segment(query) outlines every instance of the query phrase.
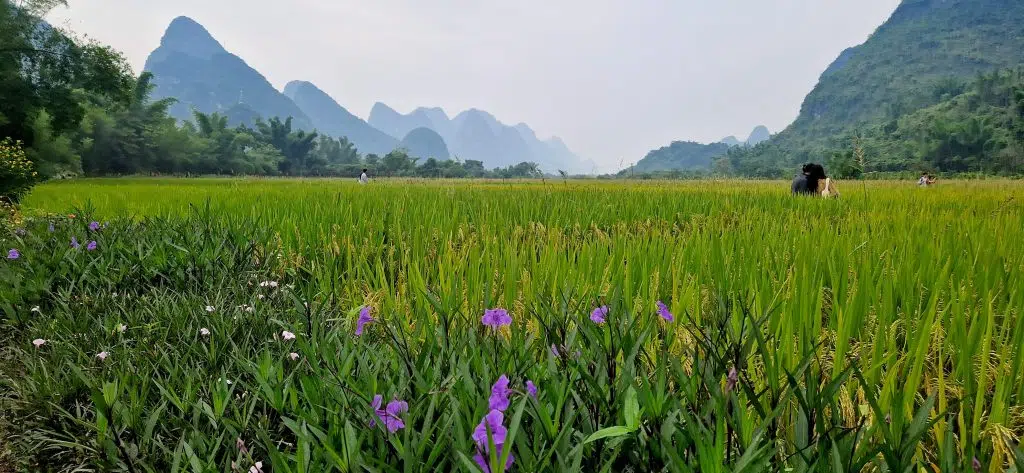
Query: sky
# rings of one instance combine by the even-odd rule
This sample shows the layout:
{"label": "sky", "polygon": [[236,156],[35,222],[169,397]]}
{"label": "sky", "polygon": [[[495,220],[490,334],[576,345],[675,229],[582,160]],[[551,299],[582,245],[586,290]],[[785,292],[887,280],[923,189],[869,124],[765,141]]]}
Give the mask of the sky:
{"label": "sky", "polygon": [[405,114],[418,106],[441,106],[452,116],[468,108],[486,109],[507,124],[527,123],[542,137],[558,135],[581,157],[595,161],[600,172],[609,172],[641,159],[648,151],[681,139],[711,143],[731,134],[744,139],[756,125],[764,124],[775,134],[796,119],[801,102],[828,65],[846,48],[862,43],[893,11],[900,0],[200,0],[69,0],[69,6],[49,14],[50,21],[122,50],[138,73],[172,19],[183,14],[201,23],[228,50],[243,58],[280,90],[291,80],[311,80],[354,114],[366,119],[373,104],[380,101]]}

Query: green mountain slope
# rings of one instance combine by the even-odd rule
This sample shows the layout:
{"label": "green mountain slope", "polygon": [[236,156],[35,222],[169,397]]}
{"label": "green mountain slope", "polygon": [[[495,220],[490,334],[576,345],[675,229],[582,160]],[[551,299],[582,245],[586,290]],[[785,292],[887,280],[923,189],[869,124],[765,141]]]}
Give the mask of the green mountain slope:
{"label": "green mountain slope", "polygon": [[[1024,173],[1024,70],[989,73],[976,79],[964,93],[906,115],[864,130],[861,142],[867,154],[874,157],[872,169],[882,171],[901,170],[909,167],[926,171],[940,170],[953,172]],[[849,151],[838,153],[833,159],[839,168],[852,158]]]}
{"label": "green mountain slope", "polygon": [[286,85],[284,92],[312,121],[317,130],[333,137],[346,137],[362,153],[386,154],[398,146],[398,140],[373,127],[347,110],[327,94],[310,82],[302,81],[292,81]]}
{"label": "green mountain slope", "polygon": [[729,151],[730,145],[726,143],[703,144],[689,141],[676,141],[667,146],[651,151],[630,170],[624,170],[623,173],[649,173],[674,170],[696,170],[709,169],[714,158],[721,157]]}
{"label": "green mountain slope", "polygon": [[219,112],[227,114],[231,125],[243,124],[252,125],[253,111],[264,119],[272,117],[293,117],[294,128],[308,130],[313,128],[311,121],[292,101],[274,88],[265,77],[239,57],[226,51],[203,26],[188,17],[178,17],[171,22],[164,35],[158,48],[152,52],[145,63],[144,70],[153,72],[155,86],[152,99],[175,98],[178,102],[170,108],[170,115],[180,120],[191,120],[193,108],[205,113]]}
{"label": "green mountain slope", "polygon": [[904,0],[885,23],[862,45],[844,51],[822,75],[819,82],[803,102],[799,116],[787,129],[753,150],[738,150],[741,171],[751,174],[789,173],[793,164],[810,160],[820,160],[834,149],[846,146],[849,135],[855,131],[893,120],[959,95],[967,83],[977,75],[1024,64],[1024,2],[1017,0]]}

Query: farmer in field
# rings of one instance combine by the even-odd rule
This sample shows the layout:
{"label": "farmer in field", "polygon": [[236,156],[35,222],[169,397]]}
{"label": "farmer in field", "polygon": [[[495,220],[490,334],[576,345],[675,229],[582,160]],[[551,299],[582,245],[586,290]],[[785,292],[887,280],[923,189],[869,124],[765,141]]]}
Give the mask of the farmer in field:
{"label": "farmer in field", "polygon": [[364,168],[359,178],[359,183],[362,184],[367,184],[368,182],[368,178],[367,169]]}
{"label": "farmer in field", "polygon": [[814,163],[809,163],[802,166],[802,172],[795,177],[792,182],[791,189],[793,195],[811,195],[819,193],[819,181],[826,178],[824,170],[822,166]]}

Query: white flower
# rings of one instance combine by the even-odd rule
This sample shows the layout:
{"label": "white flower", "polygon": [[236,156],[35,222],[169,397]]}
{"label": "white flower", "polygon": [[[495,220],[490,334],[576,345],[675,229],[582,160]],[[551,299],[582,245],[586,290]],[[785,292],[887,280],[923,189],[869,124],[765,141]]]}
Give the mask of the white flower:
{"label": "white flower", "polygon": [[119,324],[116,329],[118,333],[124,333],[127,329],[127,325],[123,324]]}
{"label": "white flower", "polygon": [[209,336],[211,332],[206,328],[201,328],[200,330],[200,334],[204,336]]}
{"label": "white flower", "polygon": [[215,311],[215,309],[213,306],[207,305],[205,308],[206,312],[211,313]]}
{"label": "white flower", "polygon": [[47,340],[43,339],[36,339],[32,341],[33,345],[37,348],[39,348],[47,343]]}
{"label": "white flower", "polygon": [[273,288],[277,288],[278,286],[278,282],[274,281],[263,281],[260,283],[260,287],[264,287],[264,288],[268,287]]}
{"label": "white flower", "polygon": [[31,312],[37,313],[41,313],[41,310],[39,306],[34,306],[31,310]]}
{"label": "white flower", "polygon": [[288,331],[284,331],[281,333],[283,340],[287,341],[294,340],[297,336],[293,333]]}
{"label": "white flower", "polygon": [[257,298],[261,300],[265,298],[266,297],[262,294],[258,294],[260,295],[257,295]]}
{"label": "white flower", "polygon": [[257,462],[249,469],[249,473],[263,473],[262,466],[262,462]]}
{"label": "white flower", "polygon": [[254,307],[250,305],[246,304],[244,304],[237,307],[244,312],[252,313],[255,311]]}
{"label": "white flower", "polygon": [[229,379],[218,378],[217,382],[223,382],[229,385],[233,384],[233,382]]}
{"label": "white flower", "polygon": [[109,355],[109,353],[105,351],[102,351],[96,355],[96,359],[97,358],[101,361],[105,361],[105,360]]}
{"label": "white flower", "polygon": [[115,299],[118,295],[118,293],[114,292],[113,294],[112,292],[112,297],[115,297]]}
{"label": "white flower", "polygon": [[289,358],[293,361],[297,361],[300,357],[301,356],[297,353],[293,352],[289,354]]}

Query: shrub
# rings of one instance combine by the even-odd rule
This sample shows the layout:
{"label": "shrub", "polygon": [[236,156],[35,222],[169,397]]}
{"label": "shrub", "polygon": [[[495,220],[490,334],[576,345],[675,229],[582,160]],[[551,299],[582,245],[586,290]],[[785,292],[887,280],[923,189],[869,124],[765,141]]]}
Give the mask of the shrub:
{"label": "shrub", "polygon": [[15,141],[10,138],[5,138],[0,144],[0,202],[17,203],[31,188],[38,180],[38,174],[33,163],[28,159],[20,141]]}

